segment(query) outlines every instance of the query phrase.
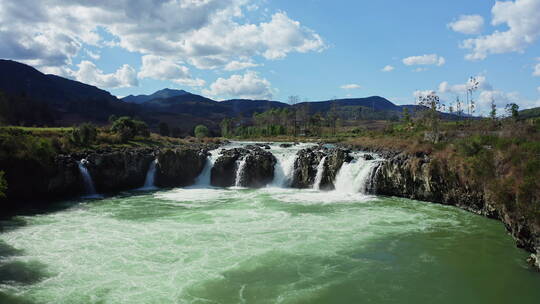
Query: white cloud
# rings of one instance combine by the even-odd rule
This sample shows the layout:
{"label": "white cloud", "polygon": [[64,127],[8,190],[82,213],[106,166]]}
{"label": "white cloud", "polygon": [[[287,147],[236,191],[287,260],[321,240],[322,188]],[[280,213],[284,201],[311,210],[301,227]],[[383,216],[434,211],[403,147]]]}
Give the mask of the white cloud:
{"label": "white cloud", "polygon": [[271,86],[270,82],[264,78],[261,78],[255,71],[248,71],[243,75],[233,75],[228,78],[218,78],[215,82],[211,84],[209,89],[205,89],[201,92],[206,95],[222,97],[253,99],[271,99],[274,91]]}
{"label": "white cloud", "polygon": [[188,68],[168,59],[152,55],[146,55],[142,57],[142,66],[138,76],[140,78],[150,78],[160,80],[165,80],[172,81],[179,84],[191,86],[205,86],[205,81],[201,79],[193,79]]}
{"label": "white cloud", "polygon": [[281,59],[294,52],[302,53],[323,50],[326,46],[323,40],[317,33],[288,17],[285,12],[277,12],[264,22],[252,23],[243,18],[244,11],[254,9],[250,0],[136,0],[95,1],[75,0],[70,1],[58,0],[43,0],[39,1],[27,0],[0,0],[0,57],[24,61],[42,67],[55,67],[69,65],[85,44],[100,46],[111,45],[110,37],[105,38],[100,33],[104,31],[113,37],[114,45],[132,52],[168,58],[176,62],[182,61],[203,69],[222,68],[234,61],[250,62],[246,60],[260,55],[267,59]]}
{"label": "white cloud", "polygon": [[257,64],[251,61],[252,60],[246,61],[238,61],[234,60],[236,61],[232,61],[225,65],[224,70],[229,71],[233,71],[260,66],[260,64]]}
{"label": "white cloud", "polygon": [[497,112],[500,114],[504,113],[504,109],[507,104],[511,103],[515,103],[519,105],[520,109],[525,109],[537,107],[540,107],[540,99],[535,100],[531,100],[521,97],[518,92],[509,92],[509,93],[497,90],[492,90],[490,91],[485,91],[481,92],[477,101],[477,106],[478,110],[477,112],[484,115],[488,114],[491,107],[491,101],[493,100],[497,108]]}
{"label": "white cloud", "polygon": [[540,85],[538,88],[537,86],[537,90],[540,94]]}
{"label": "white cloud", "polygon": [[508,29],[504,31],[495,30],[492,34],[481,36],[463,41],[461,47],[472,51],[466,55],[466,59],[471,60],[483,60],[490,54],[500,54],[514,52],[523,52],[526,47],[536,41],[540,36],[540,0],[517,0],[513,1],[497,1],[492,9],[492,26],[506,25]]}
{"label": "white cloud", "polygon": [[89,61],[82,61],[78,66],[79,70],[71,72],[71,75],[79,81],[102,88],[111,88],[130,87],[138,85],[137,75],[135,70],[133,68],[126,64],[119,68],[115,73],[105,74],[93,63]]}
{"label": "white cloud", "polygon": [[387,65],[380,71],[385,72],[390,72],[394,70],[395,68],[391,65]]}
{"label": "white cloud", "polygon": [[355,89],[359,89],[362,87],[358,84],[346,84],[340,87],[341,89],[350,90]]}
{"label": "white cloud", "polygon": [[[440,83],[438,88],[438,92],[442,94],[454,94],[459,95],[466,94],[468,88],[470,88],[471,84],[469,81],[460,84],[450,85],[447,81],[443,81],[445,82]],[[474,77],[478,83],[478,90],[481,91],[488,90],[492,90],[492,87],[487,80],[485,76],[481,75]]]}
{"label": "white cloud", "polygon": [[484,24],[484,20],[482,16],[478,15],[461,15],[457,20],[452,22],[448,24],[448,27],[452,29],[453,31],[465,34],[480,34],[482,30]]}
{"label": "white cloud", "polygon": [[535,65],[534,68],[533,72],[533,76],[540,76],[540,63],[539,63]]}
{"label": "white cloud", "polygon": [[94,60],[99,60],[101,56],[100,55],[99,53],[95,53],[89,50],[86,50],[86,54],[91,58]]}
{"label": "white cloud", "polygon": [[401,61],[406,65],[408,66],[417,65],[434,65],[441,66],[445,64],[445,58],[441,56],[439,56],[435,54],[428,54],[430,55],[413,56],[405,58]]}

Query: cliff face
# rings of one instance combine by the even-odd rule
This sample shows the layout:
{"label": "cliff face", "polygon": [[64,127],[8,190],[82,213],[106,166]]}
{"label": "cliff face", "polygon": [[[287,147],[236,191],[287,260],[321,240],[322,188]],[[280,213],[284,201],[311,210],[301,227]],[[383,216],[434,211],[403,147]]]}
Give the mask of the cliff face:
{"label": "cliff face", "polygon": [[465,178],[441,162],[432,159],[424,155],[412,155],[403,153],[391,157],[380,165],[375,174],[373,184],[375,193],[381,195],[395,196],[456,206],[469,211],[492,218],[501,220],[516,241],[519,247],[533,253],[529,261],[539,267],[540,247],[540,228],[531,221],[514,211],[507,210],[504,206],[495,203],[491,196],[490,191],[486,189],[480,184],[471,183],[469,179]]}
{"label": "cliff face", "polygon": [[206,149],[190,148],[180,148],[176,149],[169,149],[158,152],[157,159],[158,161],[155,181],[156,186],[165,187],[175,187],[192,185],[197,177],[203,171],[207,157],[207,153]]}

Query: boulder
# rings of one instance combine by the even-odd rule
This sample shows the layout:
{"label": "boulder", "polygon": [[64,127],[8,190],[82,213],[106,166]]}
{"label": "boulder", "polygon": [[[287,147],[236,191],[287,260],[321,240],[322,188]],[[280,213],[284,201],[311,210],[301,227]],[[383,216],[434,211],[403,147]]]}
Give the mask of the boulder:
{"label": "boulder", "polygon": [[249,145],[244,148],[237,148],[226,150],[221,152],[221,156],[215,162],[211,172],[211,185],[219,187],[229,187],[235,185],[240,162],[245,162],[240,177],[239,185],[244,187],[255,188],[264,187],[272,181],[274,176],[274,167],[277,161],[272,153],[264,150],[260,147],[256,145]]}
{"label": "boulder", "polygon": [[324,150],[319,150],[318,147],[313,147],[300,150],[297,154],[294,166],[293,179],[291,185],[291,187],[300,189],[312,187],[317,173],[317,168],[320,162],[326,154]]}
{"label": "boulder", "polygon": [[338,173],[342,166],[344,162],[349,162],[353,159],[346,150],[337,148],[333,148],[327,153],[325,162],[324,166],[324,170],[321,181],[320,186],[320,190],[335,190],[334,182]]}
{"label": "boulder", "polygon": [[160,151],[157,156],[158,161],[155,180],[156,186],[163,187],[179,187],[192,185],[203,170],[207,159],[207,151],[204,149],[185,147],[186,148],[168,149]]}

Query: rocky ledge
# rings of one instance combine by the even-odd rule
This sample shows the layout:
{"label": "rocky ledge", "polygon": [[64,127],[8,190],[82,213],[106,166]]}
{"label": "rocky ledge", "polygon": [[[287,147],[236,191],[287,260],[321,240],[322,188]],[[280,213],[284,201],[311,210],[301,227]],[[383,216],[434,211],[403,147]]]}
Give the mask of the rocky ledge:
{"label": "rocky ledge", "polygon": [[489,194],[480,184],[475,184],[468,179],[461,176],[446,166],[424,154],[413,155],[404,153],[400,153],[392,156],[381,164],[375,173],[374,180],[375,193],[380,195],[395,196],[456,206],[469,211],[492,218],[501,220],[509,232],[517,242],[517,246],[531,252],[529,262],[540,269],[540,228],[522,216],[494,203]]}
{"label": "rocky ledge", "polygon": [[314,184],[320,162],[324,160],[323,171],[319,189],[326,190],[332,190],[335,188],[334,183],[336,176],[344,162],[349,162],[353,159],[349,154],[351,150],[339,148],[331,148],[331,149],[321,146],[315,146],[298,151],[296,161],[295,159],[293,178],[291,186],[294,188],[311,188]]}
{"label": "rocky ledge", "polygon": [[[273,154],[267,150],[268,146],[253,145],[249,145],[244,148],[235,148],[221,151],[219,157],[215,162],[211,172],[211,185],[218,187],[228,187],[237,185],[237,177],[239,178],[238,185],[243,187],[256,188],[264,187],[272,181],[274,177],[274,167],[277,161]],[[241,170],[240,174],[237,170]]]}

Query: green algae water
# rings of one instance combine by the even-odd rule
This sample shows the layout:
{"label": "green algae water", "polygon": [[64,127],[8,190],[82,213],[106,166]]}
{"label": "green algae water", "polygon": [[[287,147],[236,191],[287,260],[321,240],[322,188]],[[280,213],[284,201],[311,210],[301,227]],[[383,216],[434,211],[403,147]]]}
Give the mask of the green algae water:
{"label": "green algae water", "polygon": [[257,190],[237,189],[215,189],[207,187],[148,192],[134,192],[104,199],[74,202],[65,209],[43,215],[21,216],[2,223],[3,231],[0,235],[0,303],[333,303],[540,303],[540,275],[526,266],[526,252],[517,249],[501,223],[451,207],[402,199],[309,190],[270,188]]}

